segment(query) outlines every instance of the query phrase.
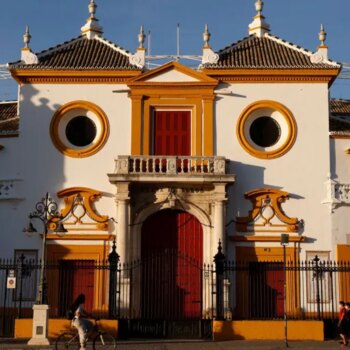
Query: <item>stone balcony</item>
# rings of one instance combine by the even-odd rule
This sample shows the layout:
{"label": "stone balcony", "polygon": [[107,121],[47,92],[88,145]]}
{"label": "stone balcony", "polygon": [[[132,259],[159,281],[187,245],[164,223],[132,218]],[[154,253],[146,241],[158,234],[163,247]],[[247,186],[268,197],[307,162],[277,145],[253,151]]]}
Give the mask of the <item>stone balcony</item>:
{"label": "stone balcony", "polygon": [[235,178],[233,174],[227,174],[227,161],[225,157],[187,156],[119,156],[115,161],[115,170],[113,174],[109,174],[110,182],[130,181],[149,182],[184,182],[193,183],[216,182],[234,182]]}

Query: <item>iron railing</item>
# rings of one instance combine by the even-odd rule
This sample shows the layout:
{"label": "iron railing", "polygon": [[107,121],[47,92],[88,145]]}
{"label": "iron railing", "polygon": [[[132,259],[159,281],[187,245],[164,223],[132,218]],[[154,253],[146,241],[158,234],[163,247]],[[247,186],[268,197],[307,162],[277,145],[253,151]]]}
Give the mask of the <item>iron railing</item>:
{"label": "iron railing", "polygon": [[[79,293],[86,293],[86,308],[97,317],[119,319],[167,320],[256,319],[266,320],[282,319],[286,312],[288,319],[299,320],[303,319],[336,320],[339,300],[350,301],[350,262],[341,262],[321,261],[317,258],[303,262],[287,262],[285,267],[287,291],[285,296],[283,290],[284,278],[282,262],[259,262],[255,261],[237,262],[226,261],[224,256],[220,251],[215,257],[214,264],[204,264],[176,251],[168,251],[161,254],[155,254],[146,258],[128,263],[120,263],[118,255],[111,255],[109,261],[78,260],[67,260],[48,262],[46,268],[47,273],[48,297],[51,318],[65,318],[67,309]],[[32,307],[35,302],[41,266],[40,261],[29,261],[20,259],[16,260],[0,260],[0,336],[12,336],[14,318],[32,317]],[[7,288],[12,277],[16,278],[15,288]],[[286,300],[286,311],[284,307],[284,296]]]}

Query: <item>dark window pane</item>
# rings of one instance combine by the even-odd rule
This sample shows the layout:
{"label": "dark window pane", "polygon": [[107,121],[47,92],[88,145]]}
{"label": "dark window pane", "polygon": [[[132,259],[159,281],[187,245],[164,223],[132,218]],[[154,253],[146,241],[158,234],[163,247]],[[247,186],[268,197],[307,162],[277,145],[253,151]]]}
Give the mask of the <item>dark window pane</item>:
{"label": "dark window pane", "polygon": [[255,120],[252,124],[250,128],[250,136],[253,141],[257,145],[261,147],[269,147],[275,145],[279,141],[280,137],[280,127],[276,120],[272,118],[267,116],[263,116]]}
{"label": "dark window pane", "polygon": [[77,116],[70,120],[67,125],[66,130],[66,136],[69,142],[74,145],[81,147],[86,146],[92,143],[96,136],[96,126],[94,122],[89,118],[85,116]]}

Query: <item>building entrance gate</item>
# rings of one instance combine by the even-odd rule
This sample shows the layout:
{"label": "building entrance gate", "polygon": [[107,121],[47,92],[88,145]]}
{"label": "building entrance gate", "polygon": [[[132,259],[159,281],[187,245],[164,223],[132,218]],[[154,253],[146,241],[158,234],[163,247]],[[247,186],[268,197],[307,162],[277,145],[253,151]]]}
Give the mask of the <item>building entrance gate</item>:
{"label": "building entrance gate", "polygon": [[202,227],[199,221],[192,215],[183,211],[167,209],[156,213],[149,217],[143,224],[141,236],[141,261],[130,267],[130,276],[131,286],[140,288],[138,317],[128,320],[128,336],[186,338],[201,338],[208,332],[205,330],[206,324],[202,319],[203,309],[203,280],[204,276],[203,261],[203,238]]}

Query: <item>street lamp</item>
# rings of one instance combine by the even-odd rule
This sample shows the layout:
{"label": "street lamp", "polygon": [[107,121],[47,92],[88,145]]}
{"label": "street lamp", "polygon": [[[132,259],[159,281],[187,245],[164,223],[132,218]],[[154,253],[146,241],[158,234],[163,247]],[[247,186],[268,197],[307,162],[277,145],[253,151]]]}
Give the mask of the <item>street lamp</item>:
{"label": "street lamp", "polygon": [[286,286],[286,247],[289,243],[289,234],[283,233],[285,234],[281,234],[281,238],[280,243],[283,247],[283,264],[284,284],[284,330],[285,346],[288,347],[287,327],[287,310],[286,291],[287,291]]}
{"label": "street lamp", "polygon": [[[42,242],[40,273],[40,278],[37,295],[36,304],[47,304],[46,272],[46,241],[49,230],[58,233],[66,233],[67,231],[63,226],[62,222],[58,221],[53,230],[48,226],[52,223],[52,219],[61,219],[61,218],[57,210],[58,207],[57,204],[47,192],[45,197],[39,202],[34,206],[36,210],[30,213],[28,217],[31,221],[33,219],[39,219],[43,223],[44,229],[43,233]],[[26,227],[23,231],[30,234],[38,232],[30,221],[27,228]]]}

